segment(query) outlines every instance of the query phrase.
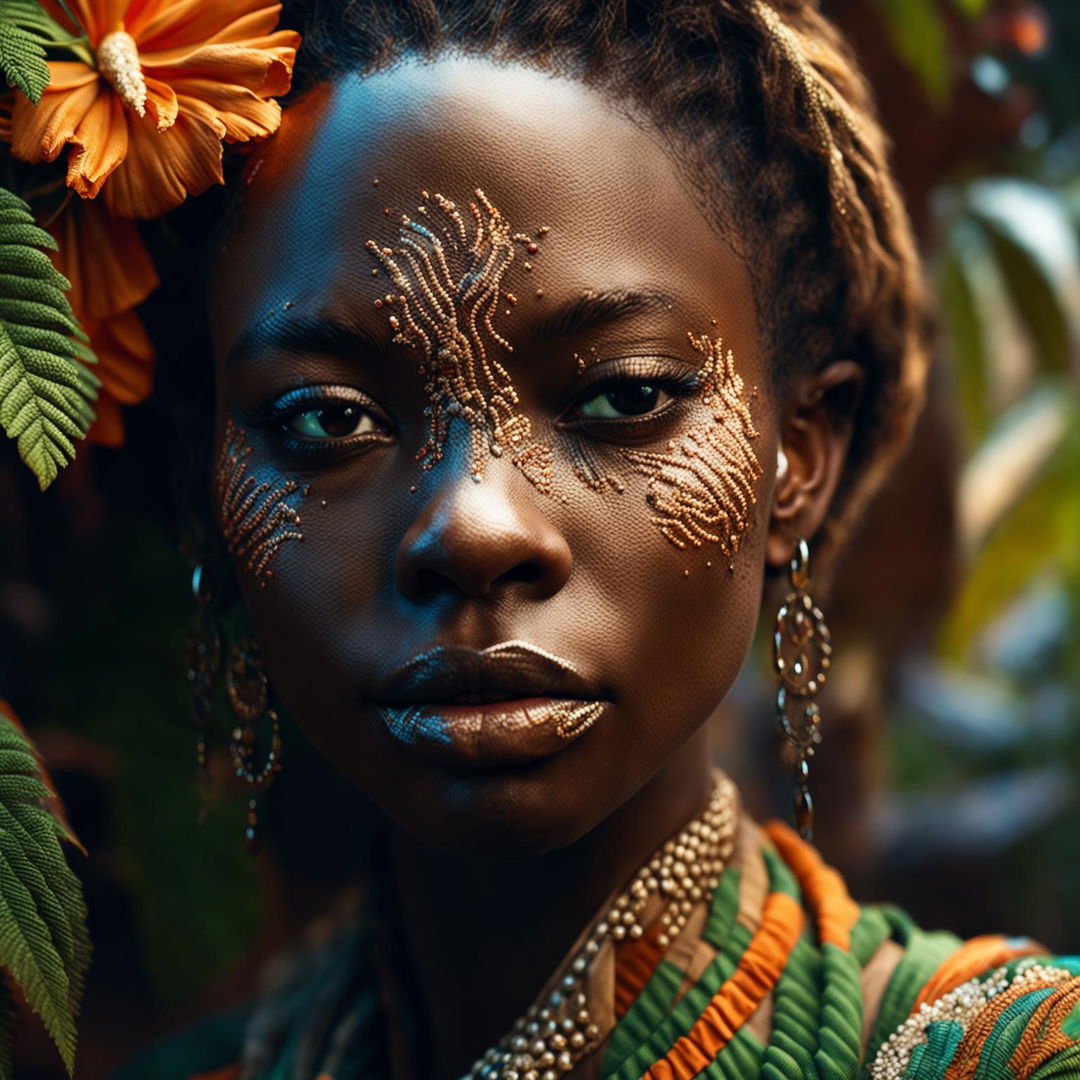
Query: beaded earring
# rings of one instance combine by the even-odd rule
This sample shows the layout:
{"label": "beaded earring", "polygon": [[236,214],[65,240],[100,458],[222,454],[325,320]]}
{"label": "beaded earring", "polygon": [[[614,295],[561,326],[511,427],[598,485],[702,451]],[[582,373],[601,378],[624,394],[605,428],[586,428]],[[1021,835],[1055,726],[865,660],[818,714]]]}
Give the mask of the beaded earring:
{"label": "beaded earring", "polygon": [[220,625],[214,605],[214,599],[204,564],[200,563],[194,569],[192,577],[192,592],[196,607],[189,624],[186,647],[186,678],[192,697],[192,717],[196,732],[196,790],[198,802],[198,823],[203,823],[209,799],[210,785],[207,754],[207,735],[212,709],[212,697],[221,673],[222,642]]}
{"label": "beaded earring", "polygon": [[[795,824],[802,839],[811,840],[813,830],[813,802],[808,788],[809,762],[821,738],[819,709],[813,697],[826,680],[831,661],[832,650],[829,630],[819,607],[815,605],[808,592],[810,584],[810,546],[799,537],[788,571],[792,590],[786,596],[777,613],[773,637],[773,660],[778,679],[776,702],[776,717],[786,763],[793,768]],[[816,654],[812,664],[810,651]],[[790,714],[795,705],[795,718]]]}
{"label": "beaded earring", "polygon": [[[231,707],[237,719],[229,744],[231,758],[236,775],[245,781],[250,790],[245,845],[250,854],[255,855],[261,846],[257,807],[257,794],[270,786],[281,767],[281,733],[279,717],[270,704],[270,688],[257,644],[251,637],[243,637],[239,643],[231,646],[229,662],[226,672],[226,688]],[[264,715],[269,718],[271,726],[269,749],[262,767],[255,769],[256,725]]]}
{"label": "beaded earring", "polygon": [[[262,845],[258,817],[257,794],[268,789],[282,764],[282,746],[280,720],[275,709],[270,706],[271,691],[257,644],[252,638],[246,636],[228,648],[228,662],[224,669],[226,694],[236,720],[229,743],[230,758],[236,775],[247,784],[250,792],[245,833],[245,848],[254,856]],[[200,825],[205,818],[210,792],[208,760],[208,733],[212,717],[213,697],[221,677],[224,642],[214,594],[204,562],[193,571],[192,588],[196,609],[189,626],[186,650],[186,677],[192,696],[192,715],[196,733],[196,789],[199,803],[198,820]],[[270,720],[269,747],[262,767],[255,767],[257,728],[263,716]]]}

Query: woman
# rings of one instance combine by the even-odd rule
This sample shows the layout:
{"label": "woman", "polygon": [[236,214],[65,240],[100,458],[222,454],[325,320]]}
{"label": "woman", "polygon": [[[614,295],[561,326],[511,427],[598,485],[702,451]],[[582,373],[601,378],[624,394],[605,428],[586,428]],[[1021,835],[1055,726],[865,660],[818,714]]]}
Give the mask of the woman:
{"label": "woman", "polygon": [[[252,1003],[146,1055],[123,1073],[133,1077],[561,1077],[1062,1077],[1080,1074],[1080,962],[1047,958],[1028,940],[923,934],[895,909],[859,908],[810,847],[786,826],[756,826],[707,756],[703,722],[728,692],[748,652],[768,579],[791,579],[777,631],[780,698],[795,767],[798,824],[810,829],[806,769],[818,731],[813,695],[828,673],[829,641],[817,600],[835,546],[907,436],[920,400],[927,348],[916,256],[863,83],[834,31],[808,3],[625,4],[546,0],[309,4],[293,22],[304,38],[282,129],[249,157],[210,265],[208,311],[216,378],[210,455],[194,475],[208,494],[196,595],[206,619],[234,577],[255,634],[231,664],[237,771],[262,788],[281,764],[276,744],[265,764],[253,747],[257,718],[277,728],[267,686],[306,736],[386,813],[386,834],[363,899],[323,942],[302,946]],[[206,628],[192,672],[197,695],[210,687]]]}

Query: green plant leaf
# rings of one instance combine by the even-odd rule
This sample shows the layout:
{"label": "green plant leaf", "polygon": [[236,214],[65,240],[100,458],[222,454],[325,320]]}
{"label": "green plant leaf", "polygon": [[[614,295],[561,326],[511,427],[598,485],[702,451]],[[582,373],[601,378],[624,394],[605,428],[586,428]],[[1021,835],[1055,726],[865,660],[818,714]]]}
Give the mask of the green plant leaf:
{"label": "green plant leaf", "polygon": [[931,100],[936,103],[944,102],[949,88],[948,42],[944,21],[934,0],[875,0],[875,4],[882,14],[895,50],[904,63],[916,73]]}
{"label": "green plant leaf", "polygon": [[983,227],[1018,315],[1026,326],[1037,349],[1040,365],[1044,370],[1065,371],[1080,344],[1080,248],[1066,204],[1056,193],[1044,186],[1013,178],[986,178],[969,185],[969,197],[973,217]]}
{"label": "green plant leaf", "polygon": [[987,387],[987,352],[982,319],[968,266],[972,248],[983,242],[976,226],[964,221],[951,231],[940,260],[938,275],[938,292],[949,344],[950,357],[966,434],[974,444],[983,437],[989,423],[989,407]]}
{"label": "green plant leaf", "polygon": [[64,294],[71,284],[52,265],[45,251],[57,249],[52,237],[36,224],[27,204],[11,193],[0,188],[0,428],[17,441],[19,452],[44,489],[75,455],[73,440],[83,438],[94,418],[93,406],[99,381],[87,365],[97,362]]}
{"label": "green plant leaf", "polygon": [[71,37],[33,0],[0,0],[0,70],[9,85],[20,90],[36,105],[50,82],[50,71],[46,61],[46,45],[59,43]]}
{"label": "green plant leaf", "polygon": [[[4,764],[0,772],[0,957],[0,964],[20,986],[29,1004],[40,1015],[69,1072],[73,1074],[76,1038],[75,1021],[80,1003],[91,950],[86,924],[87,915],[80,883],[68,865],[59,841],[63,839],[79,844],[71,830],[45,767],[28,736],[5,703],[0,702],[0,752]],[[0,1080],[11,1077],[10,1040],[10,999],[0,994]]]}

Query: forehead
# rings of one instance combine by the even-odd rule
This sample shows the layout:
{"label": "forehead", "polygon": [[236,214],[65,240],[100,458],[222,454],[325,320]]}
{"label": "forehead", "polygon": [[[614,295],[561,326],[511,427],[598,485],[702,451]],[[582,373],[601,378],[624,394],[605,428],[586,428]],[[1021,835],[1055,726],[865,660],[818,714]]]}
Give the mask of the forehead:
{"label": "forehead", "polygon": [[403,213],[414,217],[422,192],[439,193],[465,205],[481,188],[514,230],[531,234],[548,227],[534,273],[520,285],[542,289],[554,301],[584,290],[652,288],[676,296],[700,318],[722,318],[726,339],[745,350],[757,345],[749,273],[700,212],[679,161],[656,133],[583,84],[529,67],[461,56],[425,63],[406,61],[387,71],[316,88],[286,111],[281,128],[249,172],[242,225],[219,260],[211,316],[219,348],[226,349],[255,314],[283,304],[305,308],[354,305],[382,291],[370,276],[375,263],[366,241],[392,242]]}

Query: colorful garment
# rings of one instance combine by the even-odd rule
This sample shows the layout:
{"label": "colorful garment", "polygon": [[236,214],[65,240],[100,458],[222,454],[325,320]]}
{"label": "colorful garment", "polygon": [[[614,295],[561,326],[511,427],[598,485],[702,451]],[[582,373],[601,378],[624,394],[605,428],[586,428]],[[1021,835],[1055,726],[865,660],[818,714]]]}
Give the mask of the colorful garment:
{"label": "colorful garment", "polygon": [[[748,1080],[1080,1080],[1080,957],[1050,957],[1031,940],[986,935],[964,943],[949,933],[920,931],[902,911],[888,906],[859,906],[850,898],[840,876],[784,824],[759,827],[744,817],[739,824],[734,855],[712,897],[700,903],[681,934],[665,950],[658,942],[658,928],[613,947],[612,959],[592,970],[587,995],[604,1043],[577,1074],[600,1080]],[[309,944],[279,964],[270,989],[251,1007],[155,1049],[114,1080],[383,1080],[400,1075],[422,1040],[408,1025],[404,998],[377,957],[391,945],[375,935],[363,904],[321,943]]]}

